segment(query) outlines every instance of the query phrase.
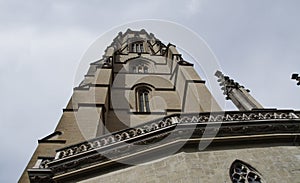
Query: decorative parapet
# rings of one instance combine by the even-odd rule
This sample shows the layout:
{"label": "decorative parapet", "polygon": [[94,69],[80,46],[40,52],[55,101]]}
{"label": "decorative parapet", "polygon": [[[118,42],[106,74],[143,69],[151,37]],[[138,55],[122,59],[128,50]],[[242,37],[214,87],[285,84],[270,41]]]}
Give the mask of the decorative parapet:
{"label": "decorative parapet", "polygon": [[191,123],[196,124],[219,122],[256,121],[260,121],[269,120],[267,121],[281,120],[300,119],[300,112],[284,111],[267,111],[261,110],[263,111],[232,112],[220,113],[216,112],[212,113],[188,114],[182,114],[172,115],[159,120],[149,122],[143,125],[121,131],[107,135],[102,136],[91,140],[74,145],[58,150],[56,154],[55,160],[57,160],[65,158],[96,149],[98,150],[124,142],[132,140],[137,139],[146,135],[152,133],[156,131],[161,131],[167,129],[173,129],[178,125]]}
{"label": "decorative parapet", "polygon": [[[195,139],[201,138],[204,133],[205,129],[208,124],[213,124],[208,131],[216,132],[216,138],[230,136],[228,137],[251,135],[280,134],[300,134],[300,111],[284,110],[254,110],[252,111],[236,111],[222,112],[202,113],[180,114],[171,115],[157,120],[151,121],[139,126],[99,137],[80,143],[57,150],[56,156],[53,160],[41,161],[40,166],[28,171],[31,179],[37,180],[42,177],[46,178],[52,175],[59,175],[85,167],[91,164],[107,162],[116,158],[121,157],[125,154],[130,154],[134,151],[140,151],[145,147],[133,145],[146,144],[159,141],[172,133],[174,139],[178,139],[182,138],[187,141],[189,140],[184,138]],[[189,133],[189,137],[184,135]],[[44,175],[40,173],[46,171]]]}
{"label": "decorative parapet", "polygon": [[52,157],[38,157],[38,159],[36,163],[33,168],[29,169],[28,168],[28,172],[29,178],[31,183],[36,183],[45,182],[52,183],[51,178],[53,175],[52,171],[53,170],[49,169],[48,164],[50,162],[55,158]]}

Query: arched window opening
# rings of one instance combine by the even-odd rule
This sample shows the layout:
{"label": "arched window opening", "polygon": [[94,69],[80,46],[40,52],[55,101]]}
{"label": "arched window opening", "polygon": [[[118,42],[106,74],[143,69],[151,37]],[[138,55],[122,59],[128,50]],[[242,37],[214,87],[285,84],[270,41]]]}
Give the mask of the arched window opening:
{"label": "arched window opening", "polygon": [[144,73],[148,73],[148,67],[146,66],[144,66]]}
{"label": "arched window opening", "polygon": [[149,97],[150,90],[146,88],[143,87],[143,88],[138,89],[137,92],[137,111],[140,112],[150,112]]}
{"label": "arched window opening", "polygon": [[143,73],[143,67],[145,66],[141,65],[138,65],[138,73]]}
{"label": "arched window opening", "polygon": [[131,66],[132,68],[131,69],[133,73],[149,73],[149,71],[148,66],[142,63],[138,64],[136,64]]}
{"label": "arched window opening", "polygon": [[137,73],[137,70],[135,66],[133,68],[132,66],[132,71],[133,73]]}
{"label": "arched window opening", "polygon": [[131,46],[131,52],[139,53],[143,53],[144,51],[144,47],[142,42],[134,42],[136,43],[132,43]]}
{"label": "arched window opening", "polygon": [[132,44],[131,47],[131,52],[134,52],[136,49],[136,44]]}
{"label": "arched window opening", "polygon": [[[129,60],[128,64],[125,66],[128,71],[128,72],[133,73],[138,73],[143,74],[154,73],[156,69],[155,62],[154,62],[149,59],[141,57],[136,57],[138,58],[133,58]],[[125,62],[127,62],[126,60]]]}
{"label": "arched window opening", "polygon": [[263,181],[259,172],[254,168],[250,165],[246,163],[239,160],[235,160],[232,164],[230,168],[230,177],[232,182],[235,183],[263,183]]}

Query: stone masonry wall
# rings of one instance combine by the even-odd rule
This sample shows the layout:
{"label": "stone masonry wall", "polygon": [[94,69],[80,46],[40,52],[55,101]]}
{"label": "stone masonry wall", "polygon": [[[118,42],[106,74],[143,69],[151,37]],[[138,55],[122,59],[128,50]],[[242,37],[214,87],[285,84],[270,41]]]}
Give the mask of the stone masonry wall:
{"label": "stone masonry wall", "polygon": [[156,183],[160,182],[167,183],[227,183],[231,182],[229,175],[229,169],[233,161],[237,159],[241,160],[251,165],[261,173],[265,182],[270,183],[274,182],[287,183],[300,183],[300,146],[280,146],[276,147],[266,147],[258,148],[238,149],[226,150],[210,151],[187,153],[183,152],[175,155],[154,161],[121,170],[85,180],[80,183],[96,183],[101,182],[110,183],[138,183],[142,182],[147,183]]}

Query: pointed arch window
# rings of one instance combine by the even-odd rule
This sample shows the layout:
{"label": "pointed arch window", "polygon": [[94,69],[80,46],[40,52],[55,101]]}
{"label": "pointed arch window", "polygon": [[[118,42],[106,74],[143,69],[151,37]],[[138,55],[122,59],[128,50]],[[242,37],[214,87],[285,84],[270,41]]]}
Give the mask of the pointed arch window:
{"label": "pointed arch window", "polygon": [[235,160],[232,164],[230,168],[230,172],[229,172],[231,180],[234,183],[264,183],[259,172],[254,168],[250,165],[246,163],[239,160]]}
{"label": "pointed arch window", "polygon": [[140,87],[142,88],[138,88],[136,93],[137,95],[137,111],[140,112],[150,112],[149,97],[150,91],[151,90],[145,87]]}

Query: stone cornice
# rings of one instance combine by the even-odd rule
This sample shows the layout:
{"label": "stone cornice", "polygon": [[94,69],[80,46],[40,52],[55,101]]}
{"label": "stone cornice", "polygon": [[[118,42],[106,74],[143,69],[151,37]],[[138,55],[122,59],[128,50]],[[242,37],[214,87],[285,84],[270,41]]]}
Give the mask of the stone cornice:
{"label": "stone cornice", "polygon": [[[83,169],[88,169],[103,164],[112,163],[121,158],[131,157],[135,154],[139,156],[146,153],[151,153],[152,149],[163,149],[178,143],[189,144],[198,143],[203,140],[212,142],[212,146],[219,145],[225,146],[231,143],[237,144],[247,142],[252,143],[287,142],[291,144],[296,142],[300,132],[300,112],[296,112],[291,110],[255,110],[251,111],[242,111],[220,112],[193,114],[179,114],[167,116],[163,118],[149,122],[139,126],[110,134],[109,134],[57,150],[57,154],[54,160],[49,162],[47,166],[56,177],[62,177],[66,174]],[[209,135],[204,138],[204,132]],[[147,148],[140,145],[147,145]]]}

